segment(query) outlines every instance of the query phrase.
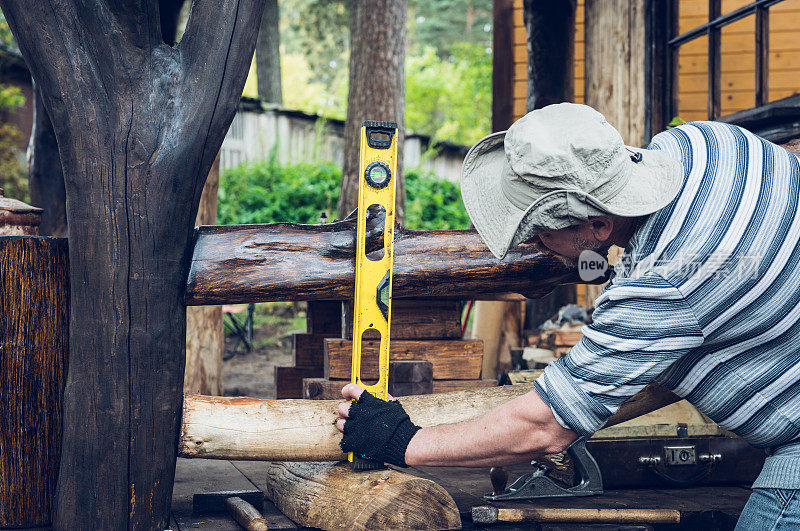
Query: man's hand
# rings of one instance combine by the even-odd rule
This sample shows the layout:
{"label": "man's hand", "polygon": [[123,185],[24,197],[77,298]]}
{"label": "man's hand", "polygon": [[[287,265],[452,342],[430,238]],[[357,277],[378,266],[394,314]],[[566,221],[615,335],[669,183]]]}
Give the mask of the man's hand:
{"label": "man's hand", "polygon": [[365,457],[405,467],[405,452],[410,441],[420,428],[412,423],[399,402],[392,399],[388,402],[379,399],[355,384],[350,383],[342,389],[342,394],[345,399],[353,399],[357,402],[346,402],[338,405],[339,418],[336,422],[336,426],[344,435],[340,445],[343,451],[356,453]]}

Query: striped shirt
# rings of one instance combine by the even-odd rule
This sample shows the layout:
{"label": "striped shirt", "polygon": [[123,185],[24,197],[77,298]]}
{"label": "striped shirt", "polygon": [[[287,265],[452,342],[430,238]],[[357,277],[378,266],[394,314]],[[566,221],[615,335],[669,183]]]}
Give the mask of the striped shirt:
{"label": "striped shirt", "polygon": [[[568,355],[549,365],[535,385],[541,397],[548,403],[561,424],[585,436],[597,431],[624,401],[655,380],[688,400],[722,427],[735,433],[756,447],[777,450],[791,448],[792,455],[800,455],[800,409],[800,160],[789,152],[739,127],[715,122],[692,122],[656,135],[649,147],[683,162],[685,183],[675,200],[666,207],[642,219],[610,281],[596,301],[592,324],[582,328],[584,336]],[[800,458],[795,458],[796,478],[771,481],[770,487],[800,488]]]}

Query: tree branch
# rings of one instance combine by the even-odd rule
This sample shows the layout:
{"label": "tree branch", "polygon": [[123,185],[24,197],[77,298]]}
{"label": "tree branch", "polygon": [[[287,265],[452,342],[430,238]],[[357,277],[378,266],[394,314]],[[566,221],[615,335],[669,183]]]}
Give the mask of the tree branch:
{"label": "tree branch", "polygon": [[195,102],[185,117],[187,134],[205,135],[203,155],[198,168],[199,181],[195,189],[195,201],[199,201],[204,179],[208,172],[236,111],[249,69],[245,67],[252,59],[260,20],[266,0],[194,0],[186,30],[179,45],[184,67],[183,97]]}

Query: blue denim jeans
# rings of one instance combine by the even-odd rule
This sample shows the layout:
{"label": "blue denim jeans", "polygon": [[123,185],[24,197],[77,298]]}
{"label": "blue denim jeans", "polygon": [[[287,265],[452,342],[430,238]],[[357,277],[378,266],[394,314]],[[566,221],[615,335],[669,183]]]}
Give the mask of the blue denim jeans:
{"label": "blue denim jeans", "polygon": [[736,531],[771,531],[800,529],[800,489],[754,488],[745,506],[736,526]]}

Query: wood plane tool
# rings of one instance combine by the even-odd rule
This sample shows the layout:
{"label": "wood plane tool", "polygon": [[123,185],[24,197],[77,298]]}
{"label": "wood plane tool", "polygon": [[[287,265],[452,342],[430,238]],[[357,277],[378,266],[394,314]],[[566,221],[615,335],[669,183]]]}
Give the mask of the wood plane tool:
{"label": "wood plane tool", "polygon": [[534,468],[533,472],[522,475],[509,486],[505,488],[508,476],[506,472],[495,467],[489,472],[493,487],[493,493],[485,495],[485,499],[492,501],[527,500],[527,499],[576,496],[589,496],[603,493],[602,476],[598,465],[586,448],[586,437],[581,437],[574,441],[566,450],[574,465],[578,481],[576,485],[571,487],[564,487],[548,476],[549,468],[535,461],[530,462]]}
{"label": "wood plane tool", "polygon": [[267,531],[268,527],[267,522],[260,512],[263,508],[263,493],[257,489],[248,491],[225,491],[202,493],[196,493],[193,497],[193,514],[200,514],[222,512],[228,512],[238,524],[248,531]]}
{"label": "wood plane tool", "polygon": [[[398,132],[396,123],[381,121],[364,121],[360,131],[359,189],[357,217],[355,283],[354,302],[351,382],[358,384],[376,397],[384,400],[388,399],[389,348],[391,312],[391,298],[393,255]],[[361,339],[366,331],[377,331],[380,335],[379,358],[379,379],[370,386],[361,379]],[[378,251],[367,254],[367,220],[370,215],[383,216],[384,221],[382,254]],[[384,464],[352,453],[348,453],[348,460],[354,469],[363,470],[382,468]]]}

